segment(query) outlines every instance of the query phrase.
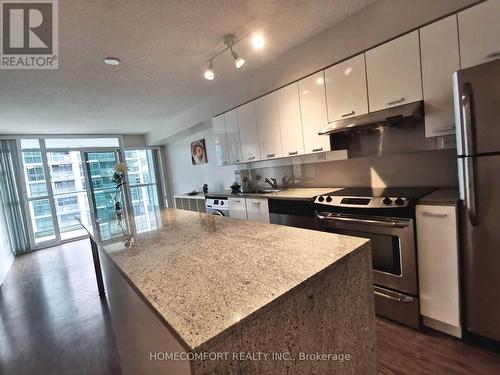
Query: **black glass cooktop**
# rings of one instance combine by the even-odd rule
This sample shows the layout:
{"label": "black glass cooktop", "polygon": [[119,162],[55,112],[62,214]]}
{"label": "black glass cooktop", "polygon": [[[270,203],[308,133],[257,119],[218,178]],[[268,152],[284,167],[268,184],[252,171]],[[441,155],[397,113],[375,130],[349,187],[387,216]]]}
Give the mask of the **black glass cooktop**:
{"label": "black glass cooktop", "polygon": [[337,196],[354,197],[398,197],[412,199],[418,199],[428,194],[437,188],[431,187],[396,187],[376,188],[372,188],[354,187],[352,188],[346,188],[339,190],[333,192],[325,195]]}

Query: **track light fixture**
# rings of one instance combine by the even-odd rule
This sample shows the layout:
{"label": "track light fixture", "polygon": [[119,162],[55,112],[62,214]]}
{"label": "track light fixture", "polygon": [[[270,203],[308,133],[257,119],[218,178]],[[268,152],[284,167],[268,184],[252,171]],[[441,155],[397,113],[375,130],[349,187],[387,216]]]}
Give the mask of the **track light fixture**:
{"label": "track light fixture", "polygon": [[213,70],[213,60],[220,55],[229,49],[231,55],[234,60],[234,63],[237,69],[240,69],[245,63],[245,59],[240,56],[235,52],[233,48],[235,44],[236,44],[240,41],[249,35],[245,35],[238,40],[233,34],[228,34],[223,37],[223,41],[226,47],[222,50],[218,52],[214,55],[208,60],[208,67],[204,73],[204,78],[208,80],[212,80],[215,78],[215,74]]}
{"label": "track light fixture", "polygon": [[213,80],[215,77],[215,73],[214,75],[212,60],[210,60],[207,68],[204,74],[205,79],[209,80]]}
{"label": "track light fixture", "polygon": [[234,60],[236,68],[238,69],[242,67],[245,63],[245,60],[236,53],[233,49],[234,44],[237,42],[236,37],[232,34],[228,34],[224,36],[224,43],[230,51],[231,54]]}

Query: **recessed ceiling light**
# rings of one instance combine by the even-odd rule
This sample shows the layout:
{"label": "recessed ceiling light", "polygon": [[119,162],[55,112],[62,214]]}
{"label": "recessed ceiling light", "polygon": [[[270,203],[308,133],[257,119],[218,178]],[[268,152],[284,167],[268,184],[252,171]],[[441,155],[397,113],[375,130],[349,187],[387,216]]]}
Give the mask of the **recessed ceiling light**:
{"label": "recessed ceiling light", "polygon": [[265,40],[261,34],[256,34],[252,37],[251,41],[253,48],[259,50],[263,48],[265,44]]}
{"label": "recessed ceiling light", "polygon": [[104,62],[109,65],[116,66],[120,64],[121,62],[118,58],[112,57],[108,57],[104,59]]}

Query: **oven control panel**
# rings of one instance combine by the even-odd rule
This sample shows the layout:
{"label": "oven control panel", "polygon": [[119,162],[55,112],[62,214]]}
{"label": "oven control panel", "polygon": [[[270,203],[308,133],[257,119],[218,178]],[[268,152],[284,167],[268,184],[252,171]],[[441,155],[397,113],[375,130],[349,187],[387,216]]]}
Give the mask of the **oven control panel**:
{"label": "oven control panel", "polygon": [[316,197],[314,202],[318,204],[341,207],[375,208],[399,208],[408,206],[409,202],[408,198],[398,197],[358,197],[340,196],[322,195]]}

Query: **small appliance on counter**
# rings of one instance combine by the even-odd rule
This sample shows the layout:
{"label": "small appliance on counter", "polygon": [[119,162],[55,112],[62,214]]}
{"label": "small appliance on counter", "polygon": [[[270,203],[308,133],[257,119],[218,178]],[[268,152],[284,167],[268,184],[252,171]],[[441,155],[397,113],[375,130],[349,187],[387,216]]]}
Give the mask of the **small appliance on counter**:
{"label": "small appliance on counter", "polygon": [[371,239],[375,302],[377,314],[415,328],[420,328],[420,317],[418,293],[417,259],[415,229],[415,207],[418,199],[432,192],[435,188],[420,187],[414,188],[398,187],[400,188],[347,188],[316,197],[316,229],[325,231]]}

